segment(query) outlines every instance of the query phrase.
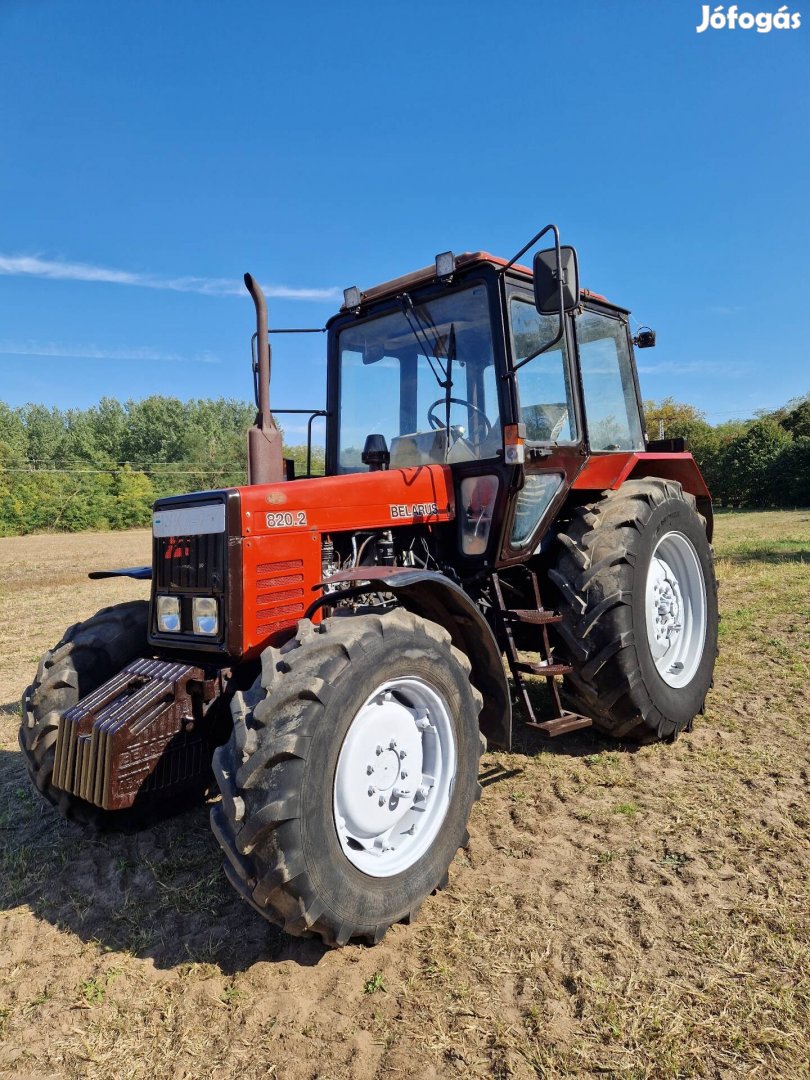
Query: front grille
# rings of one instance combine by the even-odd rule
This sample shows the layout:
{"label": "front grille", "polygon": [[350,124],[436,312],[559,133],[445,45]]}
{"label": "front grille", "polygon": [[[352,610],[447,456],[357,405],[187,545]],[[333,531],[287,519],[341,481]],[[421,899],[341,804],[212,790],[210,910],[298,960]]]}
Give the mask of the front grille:
{"label": "front grille", "polygon": [[[153,577],[149,645],[163,649],[224,653],[239,657],[243,650],[242,607],[242,549],[240,497],[236,489],[165,498],[155,504],[153,519]],[[216,598],[219,614],[219,629],[216,635],[206,636],[193,633],[193,600],[200,596]],[[180,605],[181,629],[177,632],[160,631],[157,626],[156,599],[162,595],[176,596]]]}
{"label": "front grille", "polygon": [[157,591],[192,590],[215,594],[221,593],[224,587],[226,567],[226,537],[223,532],[181,537],[154,537],[154,563]]}

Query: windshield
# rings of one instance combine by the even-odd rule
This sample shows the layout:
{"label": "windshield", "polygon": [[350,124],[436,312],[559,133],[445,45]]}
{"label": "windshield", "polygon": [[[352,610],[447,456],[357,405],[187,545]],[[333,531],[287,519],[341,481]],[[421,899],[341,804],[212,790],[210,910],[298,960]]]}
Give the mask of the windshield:
{"label": "windshield", "polygon": [[398,311],[349,326],[339,334],[340,396],[338,472],[366,471],[360,457],[369,434],[383,435],[390,454],[390,468],[495,457],[502,443],[487,290],[482,282],[423,303],[404,297]]}

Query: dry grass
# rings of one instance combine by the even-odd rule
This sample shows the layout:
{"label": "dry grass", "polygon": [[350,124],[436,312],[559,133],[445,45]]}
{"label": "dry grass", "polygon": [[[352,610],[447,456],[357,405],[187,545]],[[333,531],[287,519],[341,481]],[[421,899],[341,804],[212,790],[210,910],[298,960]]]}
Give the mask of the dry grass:
{"label": "dry grass", "polygon": [[132,582],[88,583],[82,575],[93,566],[147,562],[147,535],[0,539],[0,606],[3,642],[0,687],[0,1076],[77,1078],[249,1078],[444,1077],[799,1078],[810,1074],[809,749],[806,700],[810,671],[810,512],[722,515],[717,531],[722,612],[722,654],[707,714],[674,745],[632,750],[585,731],[547,744],[524,734],[515,753],[485,755],[486,794],[473,813],[470,848],[457,856],[448,891],[427,901],[417,924],[395,928],[380,946],[330,952],[272,931],[229,893],[202,808],[137,836],[88,836],[59,820],[28,787],[16,743],[16,701],[40,653],[70,620],[146,589]]}

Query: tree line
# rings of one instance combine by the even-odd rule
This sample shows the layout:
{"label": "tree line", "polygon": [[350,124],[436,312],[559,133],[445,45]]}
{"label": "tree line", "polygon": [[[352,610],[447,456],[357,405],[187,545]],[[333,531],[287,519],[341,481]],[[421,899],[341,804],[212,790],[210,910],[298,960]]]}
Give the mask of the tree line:
{"label": "tree line", "polygon": [[[12,408],[0,401],[0,536],[47,530],[119,529],[149,525],[153,501],[167,495],[241,485],[246,482],[246,433],[257,412],[252,404],[230,399],[180,401],[174,397],[152,396],[136,402],[104,398],[91,408],[62,410],[33,404]],[[285,455],[294,459],[298,474],[305,472],[306,446],[284,446]],[[323,451],[313,448],[313,472],[323,472]]]}
{"label": "tree line", "polygon": [[684,438],[700,467],[715,503],[727,507],[810,507],[810,393],[772,411],[761,411],[752,419],[731,421],[713,426],[708,424],[703,413],[691,405],[675,402],[671,397],[659,402],[645,402],[645,415],[649,438],[657,439],[660,425],[666,438]]}
{"label": "tree line", "polygon": [[[181,401],[173,397],[152,396],[136,402],[105,398],[91,408],[62,410],[33,404],[14,408],[0,402],[0,536],[47,530],[119,529],[149,525],[153,501],[165,495],[239,485],[246,482],[246,432],[256,415],[254,405],[231,399]],[[728,506],[810,506],[810,394],[777,410],[748,419],[711,426],[698,408],[669,399],[644,404],[649,437],[685,438],[700,465],[717,504]],[[299,475],[305,469],[306,446],[285,446],[285,455],[294,458]],[[323,450],[313,448],[313,472],[323,472]]]}

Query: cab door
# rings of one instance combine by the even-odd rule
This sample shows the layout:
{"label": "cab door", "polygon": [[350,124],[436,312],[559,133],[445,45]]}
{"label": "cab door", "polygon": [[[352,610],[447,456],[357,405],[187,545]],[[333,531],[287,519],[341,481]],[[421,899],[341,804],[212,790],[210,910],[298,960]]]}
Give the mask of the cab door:
{"label": "cab door", "polygon": [[565,333],[556,345],[519,367],[522,360],[533,354],[545,343],[553,340],[559,330],[559,315],[542,315],[536,309],[532,293],[515,285],[506,284],[506,330],[509,347],[511,378],[514,384],[515,417],[525,428],[525,484],[512,498],[503,533],[499,565],[525,561],[537,549],[549,522],[553,520],[585,458],[585,438],[575,360],[571,316],[565,316]]}

